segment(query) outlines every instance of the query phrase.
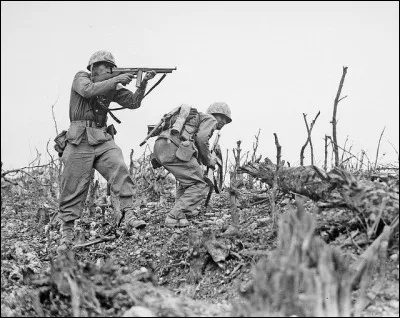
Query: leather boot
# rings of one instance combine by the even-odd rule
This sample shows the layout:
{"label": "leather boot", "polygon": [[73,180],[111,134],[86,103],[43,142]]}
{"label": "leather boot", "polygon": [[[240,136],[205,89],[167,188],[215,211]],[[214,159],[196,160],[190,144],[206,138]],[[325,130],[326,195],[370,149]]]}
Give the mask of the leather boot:
{"label": "leather boot", "polygon": [[135,229],[141,229],[146,227],[147,223],[143,220],[139,220],[136,216],[136,214],[133,208],[129,208],[125,210],[124,211],[124,216],[125,220],[123,226],[122,226],[126,233],[127,234],[132,234],[134,228]]}
{"label": "leather boot", "polygon": [[57,249],[58,254],[67,252],[67,251],[71,249],[73,245],[74,233],[74,221],[70,221],[66,222],[63,222],[61,226],[62,238],[61,236],[60,244]]}
{"label": "leather boot", "polygon": [[198,206],[197,208],[190,212],[185,213],[186,217],[189,218],[195,217],[199,215],[201,211],[201,206]]}
{"label": "leather boot", "polygon": [[235,226],[231,225],[230,224],[228,228],[224,233],[223,232],[221,236],[226,237],[235,237],[239,235],[239,229]]}
{"label": "leather boot", "polygon": [[173,228],[174,227],[185,227],[190,225],[190,223],[186,218],[185,214],[183,213],[181,213],[177,216],[174,215],[170,213],[168,213],[165,220],[165,226]]}

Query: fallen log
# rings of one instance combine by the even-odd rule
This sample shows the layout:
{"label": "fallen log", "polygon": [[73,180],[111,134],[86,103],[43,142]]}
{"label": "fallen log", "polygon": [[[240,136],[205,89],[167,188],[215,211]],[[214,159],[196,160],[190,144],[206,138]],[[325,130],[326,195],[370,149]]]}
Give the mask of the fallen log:
{"label": "fallen log", "polygon": [[[293,193],[303,195],[308,197],[315,201],[320,201],[319,206],[340,206],[347,207],[355,211],[362,216],[363,219],[370,219],[371,223],[377,222],[382,219],[390,223],[399,212],[399,184],[398,177],[386,182],[373,181],[366,179],[359,178],[347,171],[336,167],[327,173],[315,166],[301,166],[299,167],[280,167],[278,174],[278,186],[281,191],[285,193]],[[247,173],[272,187],[276,166],[267,157],[263,163],[248,163],[238,169],[238,173]]]}
{"label": "fallen log", "polygon": [[[320,175],[315,171],[314,166],[286,167],[281,166],[278,171],[277,178],[278,189],[286,193],[297,193],[308,197],[316,201],[322,200],[328,198],[335,185],[322,179]],[[272,187],[273,185],[274,175],[276,171],[276,165],[271,162],[267,157],[263,163],[250,162],[243,166],[238,168],[238,173],[246,173],[258,179]]]}

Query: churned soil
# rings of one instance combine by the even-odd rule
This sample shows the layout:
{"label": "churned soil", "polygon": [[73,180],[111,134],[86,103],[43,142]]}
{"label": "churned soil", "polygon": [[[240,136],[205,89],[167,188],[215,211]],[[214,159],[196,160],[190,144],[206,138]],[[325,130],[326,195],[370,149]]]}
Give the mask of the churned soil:
{"label": "churned soil", "polygon": [[[2,188],[1,209],[1,316],[71,316],[78,313],[84,316],[121,316],[125,314],[167,316],[232,316],[237,308],[244,302],[247,289],[252,283],[254,266],[261,258],[268,258],[269,253],[276,247],[276,237],[271,230],[272,223],[268,199],[263,203],[251,202],[250,197],[241,199],[239,207],[240,223],[240,235],[233,237],[221,236],[231,223],[228,193],[213,196],[210,207],[201,209],[200,214],[189,219],[191,224],[188,228],[164,228],[164,217],[173,204],[173,198],[159,202],[142,203],[138,211],[139,217],[147,222],[147,227],[128,236],[117,230],[113,240],[76,249],[73,258],[57,259],[55,251],[60,238],[59,224],[48,225],[57,204],[47,196],[23,189],[15,190],[10,187]],[[370,285],[369,302],[360,314],[363,316],[377,316],[399,317],[399,285],[398,235],[389,247],[389,254],[381,273],[375,273]],[[351,243],[345,245],[351,231],[357,231],[356,226],[351,229],[352,219],[347,209],[336,209],[320,212],[309,201],[306,205],[306,211],[314,214],[317,222],[317,233],[328,243],[338,247],[347,256],[355,261],[366,247]],[[194,274],[191,260],[193,255],[191,234],[210,230],[223,245],[225,256],[217,263],[208,255],[204,254],[198,271]],[[104,216],[99,208],[91,217],[86,211],[77,230],[77,243],[85,242],[102,235],[103,226],[108,219],[112,219],[112,212],[106,210]],[[279,203],[282,209],[291,202],[291,198],[283,197]],[[380,289],[374,293],[373,287],[378,279],[384,281]],[[353,296],[357,298],[357,290]]]}

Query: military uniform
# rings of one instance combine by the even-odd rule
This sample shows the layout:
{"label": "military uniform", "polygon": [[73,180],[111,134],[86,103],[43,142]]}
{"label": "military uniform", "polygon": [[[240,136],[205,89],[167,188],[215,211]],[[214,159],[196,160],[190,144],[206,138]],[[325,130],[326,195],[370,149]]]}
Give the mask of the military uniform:
{"label": "military uniform", "polygon": [[134,185],[123,157],[122,151],[115,143],[111,135],[106,132],[106,122],[107,116],[103,109],[95,107],[95,112],[100,113],[96,122],[91,103],[99,103],[90,99],[103,94],[101,102],[108,104],[112,101],[131,109],[139,108],[145,91],[145,85],[137,89],[135,93],[123,88],[115,91],[116,84],[112,79],[97,83],[91,82],[89,74],[83,71],[77,73],[72,84],[70,103],[70,119],[71,123],[66,136],[68,142],[63,154],[64,169],[61,177],[59,207],[59,218],[64,221],[71,221],[80,217],[89,186],[91,169],[94,168],[110,183],[111,189],[115,195],[120,197],[121,209],[131,207]]}
{"label": "military uniform", "polygon": [[[171,133],[171,128],[161,132],[156,141],[154,147],[154,156],[159,163],[167,170],[171,172],[179,183],[176,193],[175,203],[172,209],[168,214],[169,218],[179,221],[174,223],[186,222],[186,214],[194,211],[201,201],[208,194],[208,186],[204,179],[201,164],[208,166],[210,165],[211,155],[209,148],[209,140],[217,126],[218,122],[213,115],[199,112],[195,115],[188,119],[184,126],[180,137]],[[189,155],[185,158],[177,156],[178,148],[185,142]],[[187,224],[185,223],[181,227]]]}
{"label": "military uniform", "polygon": [[[112,191],[115,196],[120,198],[120,206],[127,220],[134,218],[133,202],[134,186],[133,180],[124,161],[122,152],[108,132],[106,126],[108,107],[111,102],[115,102],[124,107],[131,109],[139,108],[145,92],[147,81],[143,81],[141,87],[134,93],[127,89],[117,87],[118,83],[114,78],[95,83],[91,81],[90,74],[84,71],[79,71],[74,77],[71,90],[69,114],[70,120],[70,126],[66,134],[67,143],[61,158],[64,164],[60,185],[59,211],[58,216],[63,222],[63,233],[62,244],[70,244],[73,236],[73,221],[81,217],[84,202],[86,198],[90,182],[91,169],[95,168],[109,183]],[[107,52],[100,51],[102,55],[100,60],[104,61],[104,53],[112,57],[110,63],[114,65],[112,56]],[[95,52],[91,59],[99,59]],[[145,222],[141,221],[142,226]]]}

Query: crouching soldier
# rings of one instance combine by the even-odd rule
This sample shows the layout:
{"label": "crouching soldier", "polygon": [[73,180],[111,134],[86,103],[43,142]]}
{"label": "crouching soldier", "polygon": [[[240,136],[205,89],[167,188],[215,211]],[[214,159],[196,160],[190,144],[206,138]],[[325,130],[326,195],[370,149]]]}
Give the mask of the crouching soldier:
{"label": "crouching soldier", "polygon": [[71,90],[69,113],[70,119],[70,126],[65,136],[66,146],[62,155],[64,166],[60,184],[59,211],[58,215],[62,222],[61,228],[62,232],[61,244],[58,248],[59,253],[69,249],[72,245],[74,233],[73,229],[75,220],[81,217],[83,207],[88,191],[92,167],[96,169],[108,182],[114,195],[120,199],[120,206],[125,222],[124,228],[128,231],[133,228],[142,228],[146,226],[146,222],[136,219],[133,203],[134,184],[123,158],[122,152],[113,139],[114,131],[109,130],[106,123],[110,102],[115,102],[124,107],[131,109],[140,108],[148,80],[154,77],[156,73],[153,71],[146,73],[141,85],[134,93],[122,86],[130,83],[133,78],[131,74],[124,74],[99,82],[92,82],[93,76],[101,75],[111,71],[111,67],[116,67],[115,60],[112,54],[106,51],[98,51],[91,56],[87,68],[91,72],[79,71],[74,77]]}
{"label": "crouching soldier", "polygon": [[189,225],[186,215],[193,213],[196,208],[207,194],[209,187],[204,179],[201,164],[214,169],[216,162],[216,158],[210,153],[209,146],[209,139],[212,137],[214,130],[220,130],[223,126],[232,121],[230,107],[225,103],[220,102],[211,104],[206,113],[199,112],[195,109],[187,105],[181,105],[179,113],[173,116],[168,124],[164,125],[163,129],[156,140],[154,146],[154,157],[157,162],[174,175],[179,184],[176,193],[175,203],[172,209],[167,215],[165,221],[165,226],[170,227],[184,227]]}

